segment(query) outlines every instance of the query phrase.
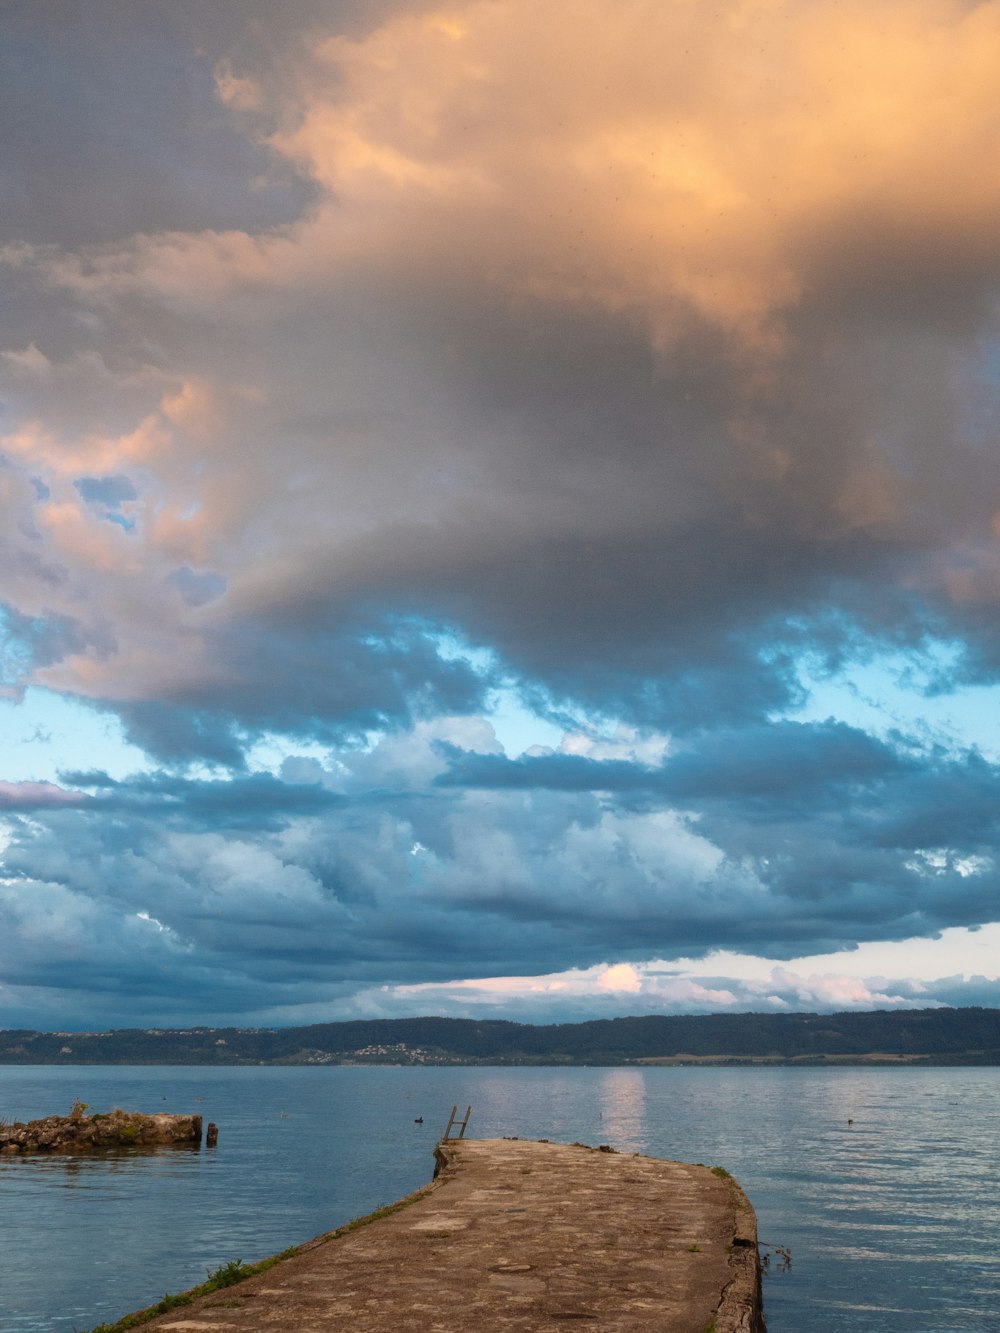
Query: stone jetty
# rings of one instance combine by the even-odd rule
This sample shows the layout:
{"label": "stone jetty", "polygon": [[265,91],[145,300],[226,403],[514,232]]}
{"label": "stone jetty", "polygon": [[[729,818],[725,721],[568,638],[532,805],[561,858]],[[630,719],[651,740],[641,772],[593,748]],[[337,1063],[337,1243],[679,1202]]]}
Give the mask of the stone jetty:
{"label": "stone jetty", "polygon": [[202,1117],[197,1115],[158,1114],[150,1115],[116,1109],[108,1113],[88,1114],[78,1103],[68,1116],[53,1116],[28,1122],[0,1125],[0,1154],[84,1153],[127,1148],[165,1146],[199,1146],[202,1136]]}
{"label": "stone jetty", "polygon": [[764,1333],[755,1216],[746,1196],[726,1171],[577,1145],[504,1139],[452,1141],[439,1146],[439,1170],[431,1185],[368,1220],[316,1239],[261,1273],[155,1316],[143,1329],[174,1333],[317,1333],[339,1330],[364,1333],[563,1333],[569,1328],[591,1328],[604,1333]]}

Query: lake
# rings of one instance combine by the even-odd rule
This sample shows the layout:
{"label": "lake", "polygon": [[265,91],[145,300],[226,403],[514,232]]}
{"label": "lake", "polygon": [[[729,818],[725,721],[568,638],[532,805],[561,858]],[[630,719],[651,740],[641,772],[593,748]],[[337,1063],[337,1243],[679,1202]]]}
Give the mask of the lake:
{"label": "lake", "polygon": [[250,1263],[394,1200],[431,1179],[432,1151],[454,1103],[474,1105],[470,1135],[580,1141],[728,1168],[743,1185],[756,1209],[762,1241],[791,1248],[792,1268],[765,1277],[765,1311],[769,1333],[990,1333],[1000,1330],[1000,1211],[996,1200],[1000,1158],[1000,1069],[617,1068],[327,1068],[79,1067],[0,1067],[0,1115],[20,1120],[67,1112],[76,1097],[98,1110],[198,1112],[221,1128],[217,1149],[120,1155],[112,1159],[0,1158],[0,1330],[4,1333],[76,1333],[203,1280],[206,1271],[236,1258]]}

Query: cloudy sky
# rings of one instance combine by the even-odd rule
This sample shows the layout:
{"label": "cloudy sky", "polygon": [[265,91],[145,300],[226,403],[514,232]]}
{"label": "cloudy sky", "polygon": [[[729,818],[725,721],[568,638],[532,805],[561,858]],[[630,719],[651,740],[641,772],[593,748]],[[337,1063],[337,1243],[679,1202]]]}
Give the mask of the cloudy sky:
{"label": "cloudy sky", "polygon": [[282,0],[5,0],[0,68],[0,922],[0,1025],[62,1028],[191,1023],[290,1023],[422,1012],[553,1020],[632,1013],[1000,1003],[1000,95],[1000,0]]}

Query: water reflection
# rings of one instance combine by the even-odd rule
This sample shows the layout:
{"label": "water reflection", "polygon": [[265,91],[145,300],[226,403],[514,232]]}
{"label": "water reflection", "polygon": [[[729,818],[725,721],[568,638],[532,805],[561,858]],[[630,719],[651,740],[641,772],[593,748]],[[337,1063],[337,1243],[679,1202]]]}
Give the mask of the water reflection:
{"label": "water reflection", "polygon": [[602,1075],[598,1090],[599,1113],[602,1141],[608,1142],[617,1148],[641,1152],[647,1148],[646,1115],[646,1086],[644,1072],[632,1069],[611,1069]]}
{"label": "water reflection", "polygon": [[29,1154],[0,1157],[0,1180],[13,1186],[26,1183],[29,1176],[42,1174],[56,1178],[51,1182],[58,1188],[103,1188],[108,1181],[124,1175],[146,1174],[185,1173],[198,1168],[202,1154],[200,1145],[189,1144],[151,1146],[143,1149],[128,1148],[91,1152]]}

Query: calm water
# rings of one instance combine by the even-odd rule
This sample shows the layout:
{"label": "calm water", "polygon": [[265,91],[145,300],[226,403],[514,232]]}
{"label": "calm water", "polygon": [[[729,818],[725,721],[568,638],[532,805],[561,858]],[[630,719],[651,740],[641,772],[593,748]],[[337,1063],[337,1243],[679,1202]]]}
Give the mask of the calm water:
{"label": "calm water", "polygon": [[207,1269],[238,1258],[250,1262],[371,1210],[425,1183],[432,1175],[432,1149],[454,1102],[475,1106],[470,1133],[577,1140],[727,1167],[743,1184],[756,1208],[762,1240],[792,1248],[792,1269],[764,1280],[768,1333],[998,1333],[1000,1324],[1000,1209],[997,1205],[1000,1115],[1000,1070],[725,1069],[113,1068],[0,1068],[0,1114],[14,1120],[67,1111],[76,1096],[96,1109],[198,1111],[221,1126],[218,1149],[128,1155],[109,1160],[0,1158],[0,1329],[5,1333],[75,1333],[202,1280]]}

